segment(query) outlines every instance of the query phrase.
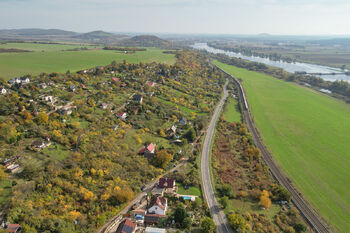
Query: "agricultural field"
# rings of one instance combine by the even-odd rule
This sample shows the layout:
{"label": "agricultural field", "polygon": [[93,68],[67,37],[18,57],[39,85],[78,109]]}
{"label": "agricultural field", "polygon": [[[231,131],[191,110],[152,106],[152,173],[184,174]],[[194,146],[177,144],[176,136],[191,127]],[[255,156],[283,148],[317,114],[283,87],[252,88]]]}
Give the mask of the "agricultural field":
{"label": "agricultural field", "polygon": [[313,206],[319,210],[322,215],[326,219],[341,232],[347,232],[350,228],[349,214],[350,210],[350,197],[349,193],[350,187],[349,179],[350,175],[350,146],[349,142],[350,138],[349,132],[350,128],[350,105],[326,95],[259,73],[250,71],[221,63],[216,61],[217,65],[237,78],[242,79],[242,84],[245,89],[252,113],[257,126],[266,145],[270,150],[278,163]]}
{"label": "agricultural field", "polygon": [[[1,44],[0,48],[12,48],[29,50],[34,52],[8,53],[0,53],[0,77],[7,79],[16,76],[28,74],[33,74],[35,75],[44,72],[65,72],[68,70],[74,72],[79,70],[96,66],[109,64],[113,61],[121,62],[125,60],[130,63],[149,62],[159,62],[167,64],[172,64],[175,62],[175,58],[173,54],[164,54],[163,50],[155,48],[147,48],[147,51],[137,51],[136,53],[126,54],[118,51],[106,50],[93,46],[79,45],[42,44],[24,43],[13,43],[9,44]],[[62,51],[69,49],[80,48],[82,47],[86,47],[90,50],[70,51]]]}

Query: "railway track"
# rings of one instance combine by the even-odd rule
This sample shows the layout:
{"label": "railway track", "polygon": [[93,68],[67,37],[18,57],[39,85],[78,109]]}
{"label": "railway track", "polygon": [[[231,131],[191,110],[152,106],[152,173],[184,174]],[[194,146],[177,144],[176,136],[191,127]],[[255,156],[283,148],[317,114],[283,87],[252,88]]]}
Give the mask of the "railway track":
{"label": "railway track", "polygon": [[243,88],[239,81],[231,75],[225,71],[218,67],[216,67],[232,78],[235,82],[239,90],[240,99],[242,103],[243,107],[243,117],[249,131],[252,134],[255,145],[260,149],[262,157],[264,161],[269,168],[272,174],[278,182],[281,185],[289,191],[291,195],[291,199],[293,203],[316,233],[330,233],[330,230],[320,217],[315,213],[310,205],[301,195],[295,188],[292,184],[277,165],[273,159],[270,153],[264,145],[257,129],[255,126],[253,119],[251,115],[245,93]]}

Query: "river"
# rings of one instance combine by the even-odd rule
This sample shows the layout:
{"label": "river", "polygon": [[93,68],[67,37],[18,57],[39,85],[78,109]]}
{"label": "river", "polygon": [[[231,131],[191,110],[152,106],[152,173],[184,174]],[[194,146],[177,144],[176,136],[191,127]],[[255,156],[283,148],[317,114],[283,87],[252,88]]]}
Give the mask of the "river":
{"label": "river", "polygon": [[[232,52],[214,48],[207,45],[207,43],[197,43],[191,46],[195,49],[205,50],[214,54],[221,53],[225,54],[231,57],[241,58],[247,60],[266,64],[275,67],[282,68],[288,72],[293,73],[297,71],[303,71],[309,73],[341,73],[342,71],[336,68],[318,65],[306,63],[298,62],[293,63],[289,63],[281,61],[273,61],[268,58],[264,58],[251,56],[246,56],[239,53]],[[343,74],[336,75],[320,75],[321,78],[328,81],[343,80],[350,82],[350,76]]]}

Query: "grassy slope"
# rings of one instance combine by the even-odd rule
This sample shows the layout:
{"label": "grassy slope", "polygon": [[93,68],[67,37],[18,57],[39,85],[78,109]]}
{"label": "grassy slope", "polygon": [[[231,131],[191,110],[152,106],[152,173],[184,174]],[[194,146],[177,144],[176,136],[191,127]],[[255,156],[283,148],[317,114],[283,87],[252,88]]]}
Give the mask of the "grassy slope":
{"label": "grassy slope", "polygon": [[[110,64],[114,60],[121,63],[124,59],[130,63],[149,62],[160,62],[170,64],[175,63],[175,58],[173,54],[166,54],[162,53],[162,50],[154,48],[148,48],[147,51],[136,52],[135,54],[125,54],[114,51],[100,50],[78,51],[66,51],[52,50],[41,52],[15,53],[0,53],[0,76],[8,79],[12,77],[29,73],[34,74],[38,74],[42,72],[64,72],[68,70],[75,71],[85,68],[89,68],[94,66]],[[54,47],[61,46],[66,49],[66,45],[53,45]],[[29,45],[27,49],[30,49]]]}
{"label": "grassy slope", "polygon": [[234,122],[241,122],[241,114],[239,110],[237,100],[231,97],[229,97],[227,101],[227,103],[224,110],[223,115],[225,117],[226,121],[233,123]]}
{"label": "grassy slope", "polygon": [[216,64],[236,77],[242,79],[249,103],[258,128],[266,144],[273,153],[276,160],[293,180],[312,204],[330,221],[344,233],[350,230],[350,192],[350,184],[349,180],[350,174],[350,133],[350,106],[334,98],[299,87],[293,84],[278,80],[263,74],[246,70],[216,62]]}

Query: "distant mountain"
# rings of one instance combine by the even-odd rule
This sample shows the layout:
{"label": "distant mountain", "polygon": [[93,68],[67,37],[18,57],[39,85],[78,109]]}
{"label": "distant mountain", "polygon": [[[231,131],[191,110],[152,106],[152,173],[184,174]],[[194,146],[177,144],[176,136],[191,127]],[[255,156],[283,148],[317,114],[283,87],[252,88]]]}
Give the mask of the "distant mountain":
{"label": "distant mountain", "polygon": [[118,35],[107,32],[105,32],[100,30],[98,31],[94,31],[73,36],[73,38],[77,38],[86,40],[103,39],[110,37],[115,37]]}
{"label": "distant mountain", "polygon": [[31,29],[10,29],[0,30],[0,35],[15,36],[25,36],[29,37],[40,36],[73,36],[79,33],[57,29],[38,29],[35,28]]}
{"label": "distant mountain", "polygon": [[152,35],[138,35],[140,36],[135,36],[131,38],[120,41],[120,44],[124,46],[143,47],[168,47],[172,44],[168,41]]}

